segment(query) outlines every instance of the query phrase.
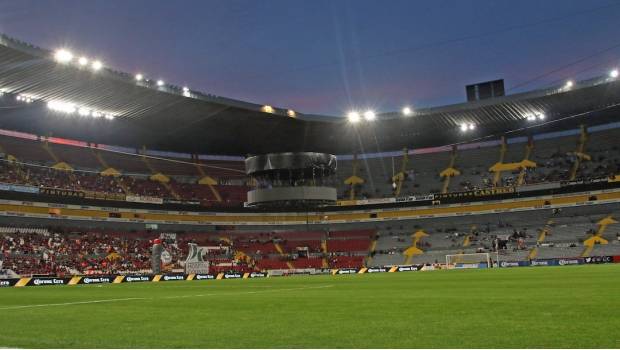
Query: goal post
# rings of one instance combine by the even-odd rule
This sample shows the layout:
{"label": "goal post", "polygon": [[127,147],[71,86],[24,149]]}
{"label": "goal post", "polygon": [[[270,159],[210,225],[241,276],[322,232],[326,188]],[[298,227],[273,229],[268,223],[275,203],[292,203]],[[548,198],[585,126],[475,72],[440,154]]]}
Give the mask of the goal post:
{"label": "goal post", "polygon": [[489,268],[498,263],[497,259],[494,262],[490,253],[471,253],[463,254],[450,254],[446,255],[446,267],[449,268]]}

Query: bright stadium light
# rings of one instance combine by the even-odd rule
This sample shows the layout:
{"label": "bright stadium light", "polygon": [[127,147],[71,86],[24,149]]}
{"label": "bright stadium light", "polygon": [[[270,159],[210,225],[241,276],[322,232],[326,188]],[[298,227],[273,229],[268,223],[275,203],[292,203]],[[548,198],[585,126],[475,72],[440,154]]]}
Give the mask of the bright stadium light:
{"label": "bright stadium light", "polygon": [[102,62],[98,60],[97,60],[92,63],[92,68],[95,72],[96,71],[100,70],[103,66]]}
{"label": "bright stadium light", "polygon": [[84,57],[80,57],[78,61],[79,65],[82,66],[86,66],[89,62],[88,58]]}
{"label": "bright stadium light", "polygon": [[468,124],[464,123],[463,122],[460,126],[460,130],[463,132],[466,132],[468,129]]}
{"label": "bright stadium light", "polygon": [[105,114],[105,119],[109,120],[113,120],[115,117],[114,115],[110,114]]}
{"label": "bright stadium light", "polygon": [[614,70],[610,71],[609,76],[612,78],[617,78],[619,74],[618,69],[612,69]]}
{"label": "bright stadium light", "polygon": [[87,108],[81,107],[83,108],[79,108],[78,113],[81,116],[89,116],[91,115],[91,111]]}
{"label": "bright stadium light", "polygon": [[407,106],[402,109],[402,113],[404,116],[408,116],[412,115],[413,112],[411,108]]}
{"label": "bright stadium light", "polygon": [[469,130],[474,130],[476,127],[476,125],[474,124],[469,124],[468,127]]}
{"label": "bright stadium light", "polygon": [[566,82],[565,87],[565,88],[569,89],[573,87],[574,84],[573,81],[570,80]]}
{"label": "bright stadium light", "polygon": [[539,113],[538,112],[536,116],[539,120],[543,120],[547,117],[546,116],[544,113],[540,112]]}
{"label": "bright stadium light", "polygon": [[189,88],[187,87],[183,87],[182,90],[184,92],[189,92]]}
{"label": "bright stadium light", "polygon": [[73,58],[73,54],[69,51],[65,49],[60,49],[55,52],[54,57],[55,60],[60,63],[66,63],[70,62]]}
{"label": "bright stadium light", "polygon": [[142,74],[139,73],[135,75],[135,80],[139,82],[143,80],[144,78]]}
{"label": "bright stadium light", "polygon": [[190,97],[190,91],[188,87],[183,87],[182,90],[183,91],[182,95],[185,97]]}
{"label": "bright stadium light", "polygon": [[61,112],[71,114],[76,112],[76,108],[75,104],[61,101],[54,100],[47,102],[47,107],[52,110],[59,112]]}
{"label": "bright stadium light", "polygon": [[356,111],[352,111],[348,113],[347,116],[348,121],[352,123],[356,123],[360,121],[360,114]]}
{"label": "bright stadium light", "polygon": [[293,110],[289,109],[288,111],[287,109],[287,115],[292,118],[295,118],[296,116],[296,112]]}
{"label": "bright stadium light", "polygon": [[96,118],[100,118],[104,116],[103,115],[102,113],[97,111],[93,111],[92,113],[92,117]]}
{"label": "bright stadium light", "polygon": [[374,121],[376,119],[376,115],[374,111],[370,110],[369,110],[364,113],[364,119],[367,121]]}
{"label": "bright stadium light", "polygon": [[164,85],[165,83],[164,81],[160,79],[161,80],[157,80],[156,85],[160,87]]}

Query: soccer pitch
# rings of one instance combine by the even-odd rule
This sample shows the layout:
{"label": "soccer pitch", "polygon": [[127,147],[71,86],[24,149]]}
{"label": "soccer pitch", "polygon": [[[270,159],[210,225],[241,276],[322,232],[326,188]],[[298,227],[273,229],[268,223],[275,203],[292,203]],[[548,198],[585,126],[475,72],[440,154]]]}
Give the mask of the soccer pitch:
{"label": "soccer pitch", "polygon": [[362,348],[444,347],[448,348],[491,347],[510,348],[537,347],[618,348],[620,342],[620,264],[546,267],[371,274],[340,276],[314,276],[237,280],[199,281],[13,288],[0,289],[0,347],[169,348],[188,347],[247,348],[307,348],[343,347]]}

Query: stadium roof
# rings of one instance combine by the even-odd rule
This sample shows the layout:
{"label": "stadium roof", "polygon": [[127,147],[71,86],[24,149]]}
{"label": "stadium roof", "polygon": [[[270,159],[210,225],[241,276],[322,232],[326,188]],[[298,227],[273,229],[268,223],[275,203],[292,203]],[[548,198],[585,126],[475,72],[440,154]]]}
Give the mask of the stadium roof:
{"label": "stadium roof", "polygon": [[[291,151],[309,151],[343,154],[435,146],[466,141],[493,134],[498,135],[508,131],[523,134],[528,126],[540,125],[537,130],[553,128],[561,123],[564,128],[584,123],[591,125],[615,120],[620,108],[620,83],[616,78],[602,77],[574,84],[474,102],[417,110],[410,116],[404,116],[399,112],[378,114],[376,121],[353,124],[342,118],[295,113],[292,118],[288,109],[260,105],[183,89],[177,86],[145,80],[137,81],[134,75],[117,71],[104,67],[96,71],[87,65],[60,63],[53,58],[55,53],[0,35],[0,95],[0,128],[116,145],[192,153],[209,154],[241,155]],[[75,104],[75,114],[67,115],[50,110],[47,104],[60,102]],[[98,113],[102,118],[79,116],[76,106],[83,106],[87,113]],[[17,101],[17,97],[27,98],[29,102]],[[114,120],[105,119],[104,115],[115,116]]]}

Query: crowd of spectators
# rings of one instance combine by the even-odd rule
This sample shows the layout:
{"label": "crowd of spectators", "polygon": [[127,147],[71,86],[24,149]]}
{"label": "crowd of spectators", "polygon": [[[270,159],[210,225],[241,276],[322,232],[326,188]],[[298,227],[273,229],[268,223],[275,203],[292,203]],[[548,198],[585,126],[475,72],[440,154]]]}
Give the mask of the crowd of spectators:
{"label": "crowd of spectators", "polygon": [[[187,182],[182,182],[172,179],[166,184],[141,176],[104,176],[98,173],[81,171],[66,171],[40,166],[26,166],[2,161],[0,165],[0,182],[38,187],[77,191],[90,191],[109,194],[131,195],[149,197],[177,199],[207,204],[218,200],[208,186]],[[237,185],[215,185],[223,203],[227,205],[241,205],[245,200],[248,187]]]}
{"label": "crowd of spectators", "polygon": [[[64,232],[54,232],[50,231],[42,233],[22,232],[16,230],[12,233],[0,233],[0,254],[4,269],[9,269],[20,275],[30,275],[34,274],[49,275],[98,274],[111,274],[121,272],[145,272],[151,269],[150,255],[152,240],[146,237],[78,231]],[[169,268],[178,268],[180,259],[183,254],[175,242],[166,242],[163,247],[171,254],[173,263]]]}

